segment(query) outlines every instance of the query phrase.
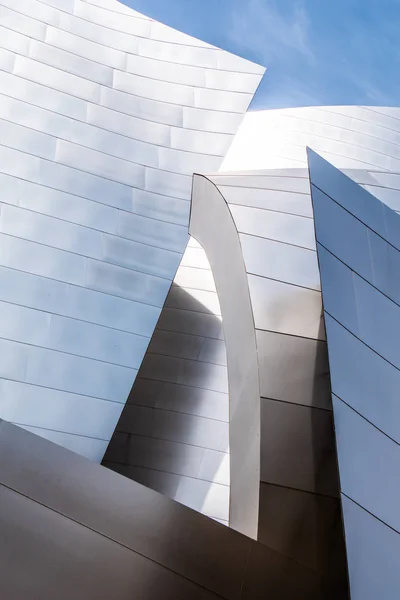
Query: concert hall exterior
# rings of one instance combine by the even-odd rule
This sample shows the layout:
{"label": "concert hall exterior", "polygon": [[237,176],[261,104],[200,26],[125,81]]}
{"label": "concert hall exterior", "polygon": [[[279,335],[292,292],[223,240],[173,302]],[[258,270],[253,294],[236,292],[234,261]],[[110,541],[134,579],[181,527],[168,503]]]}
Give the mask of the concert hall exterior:
{"label": "concert hall exterior", "polygon": [[376,107],[314,107],[245,113],[266,69],[165,26],[113,0],[0,0],[0,597],[7,599],[212,599],[397,600],[400,593],[400,402],[400,133],[400,109]]}

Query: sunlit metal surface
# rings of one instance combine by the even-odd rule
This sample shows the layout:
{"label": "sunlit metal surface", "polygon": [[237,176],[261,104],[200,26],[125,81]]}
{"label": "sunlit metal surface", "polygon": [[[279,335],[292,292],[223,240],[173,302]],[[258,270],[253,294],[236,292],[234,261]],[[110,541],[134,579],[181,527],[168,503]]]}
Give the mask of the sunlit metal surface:
{"label": "sunlit metal surface", "polygon": [[0,416],[61,444],[100,462],[143,358],[188,239],[189,204],[192,172],[218,169],[265,69],[173,30],[111,0],[0,0],[0,174],[1,196],[0,233],[0,343],[2,347]]}

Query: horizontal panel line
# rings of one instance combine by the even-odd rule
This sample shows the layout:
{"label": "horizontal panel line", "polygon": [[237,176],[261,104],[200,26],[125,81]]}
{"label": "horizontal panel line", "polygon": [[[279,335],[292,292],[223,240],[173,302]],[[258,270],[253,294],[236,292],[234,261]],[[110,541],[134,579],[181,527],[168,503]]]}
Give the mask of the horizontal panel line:
{"label": "horizontal panel line", "polygon": [[22,496],[28,500],[35,503],[52,512],[81,526],[131,552],[138,555],[152,563],[159,566],[163,569],[165,569],[194,585],[211,592],[223,600],[225,600],[225,598],[211,589],[193,580],[178,572],[151,558],[147,555],[130,546],[129,546],[86,524],[38,500],[24,493],[19,490],[8,485],[1,481],[0,485],[9,490],[17,494]]}
{"label": "horizontal panel line", "polygon": [[[198,364],[198,363],[203,364],[210,364],[214,366],[220,367],[224,369],[228,369],[226,365],[221,365],[218,363],[211,363],[207,361],[202,361],[198,359],[193,359],[181,357],[173,357],[172,355],[168,354],[161,354],[156,352],[152,352],[148,350],[146,354],[154,356],[164,357],[177,358],[178,360],[187,361],[191,363]],[[182,332],[178,332],[167,330],[162,330],[168,333],[180,333]],[[208,336],[208,339],[219,339],[217,338],[209,338]],[[179,382],[175,382],[178,383],[179,385]]]}
{"label": "horizontal panel line", "polygon": [[[150,142],[146,140],[128,135],[88,121],[84,121],[75,117],[68,116],[62,113],[54,111],[43,106],[39,106],[28,101],[8,94],[2,90],[0,95],[14,100],[18,103],[25,104],[34,107],[40,111],[55,114],[74,122],[81,123],[89,129],[105,131],[117,136],[130,140],[136,141],[151,148],[162,148],[175,153],[185,153],[190,155],[210,157],[214,157],[223,159],[225,155],[214,154],[178,148],[154,142]],[[0,117],[4,120],[46,135],[85,147],[99,151],[92,147],[77,143],[67,137],[63,137],[38,129],[7,119]],[[98,107],[103,108],[110,111],[119,112],[101,105],[88,102],[86,103]],[[122,160],[126,160],[135,164],[142,164],[134,161],[129,161],[129,157],[124,159],[119,156],[114,154],[109,154]],[[174,126],[158,124],[156,125],[161,125],[172,130]],[[143,120],[139,117],[131,116],[132,119]],[[150,121],[152,124],[157,122]],[[204,134],[209,132],[200,132]],[[227,134],[219,134],[222,135],[229,135]],[[31,82],[33,80],[26,80]]]}
{"label": "horizontal panel line", "polygon": [[[361,117],[362,116],[349,115],[339,112],[331,110],[326,110],[326,107],[319,106],[315,107],[319,112],[323,112],[353,120],[368,124],[378,128],[381,128],[394,133],[400,134],[400,128],[397,130],[377,122],[371,121]],[[373,135],[363,132],[355,131],[354,129],[346,128],[341,126],[322,123],[319,121],[317,122],[323,125],[328,125],[340,128],[350,132],[368,136],[378,140],[382,141],[383,139]],[[373,109],[367,106],[358,106],[355,108],[360,108],[364,111],[372,112],[378,114],[385,117],[389,119],[392,118],[396,120],[396,118],[385,114]],[[391,143],[395,145],[399,145],[394,142],[390,141],[387,143]],[[337,107],[331,107],[334,108],[339,108]],[[386,144],[386,140],[383,140],[384,141]]]}
{"label": "horizontal panel line", "polygon": [[71,396],[78,396],[102,402],[108,402],[113,404],[117,404],[121,406],[125,406],[125,400],[122,402],[118,402],[114,400],[92,396],[84,393],[78,392],[72,392],[64,390],[60,388],[55,388],[50,386],[46,386],[35,383],[31,383],[26,381],[22,381],[18,379],[13,379],[8,377],[0,376],[0,380],[8,381],[26,386],[37,388],[46,389],[53,391],[59,392],[66,395]]}
{"label": "horizontal panel line", "polygon": [[[244,111],[239,112],[235,111],[223,110],[216,108],[209,108],[187,104],[173,102],[129,92],[106,84],[75,73],[32,57],[13,50],[12,52],[17,55],[39,64],[44,65],[50,68],[90,83],[99,87],[99,89],[104,88],[119,92],[123,92],[133,97],[140,98],[154,102],[159,102],[165,105],[176,106],[182,108],[187,108],[212,111],[217,113],[228,114],[242,115]],[[132,73],[103,65],[112,71],[118,71],[126,75],[130,75],[144,79],[150,79],[151,81],[160,82],[167,85],[185,88],[192,90],[198,89],[215,92],[222,94],[241,94],[247,96],[250,102],[252,98],[252,94],[248,92],[234,92],[203,87],[192,86],[154,79],[145,76],[135,75]],[[55,48],[72,56],[81,56],[52,45],[47,42],[26,35],[17,30],[12,30],[24,37],[54,49]],[[80,58],[96,64],[101,64],[89,59],[82,57]],[[37,22],[44,24],[41,20]],[[4,49],[11,52],[6,47]],[[84,99],[79,96],[73,96]],[[8,9],[17,12],[13,9]]]}
{"label": "horizontal panel line", "polygon": [[[357,277],[362,280],[370,287],[375,290],[381,295],[386,298],[390,302],[397,307],[400,308],[400,304],[384,292],[379,288],[377,287],[370,281],[363,276],[357,271],[356,271],[345,262],[339,258],[332,252],[327,248],[320,242],[317,243],[326,250],[325,251],[332,256],[339,262],[344,265],[347,269]],[[392,245],[395,251],[399,253],[399,259],[400,257],[400,251]],[[385,238],[380,238],[382,239],[386,242]],[[391,245],[388,241],[387,244]]]}
{"label": "horizontal panel line", "polygon": [[[309,197],[311,192],[302,192],[290,190],[283,190],[271,188],[259,187],[253,186],[251,187],[247,186],[243,186],[236,184],[231,184],[215,182],[214,183],[213,179],[207,176],[207,180],[208,179],[215,184],[218,189],[223,188],[232,188],[244,190],[244,192],[251,189],[255,189],[259,190],[268,191],[288,193],[296,194]],[[227,204],[234,204],[234,203],[227,200]],[[219,192],[223,195],[223,191]],[[222,177],[222,171],[221,174]],[[257,208],[259,207],[254,207]],[[305,217],[308,218],[310,217]]]}
{"label": "horizontal panel line", "polygon": [[[61,313],[52,311],[42,308],[38,308],[24,303],[7,300],[2,298],[0,293],[0,303],[8,304],[13,306],[17,306],[31,310],[36,312],[41,313],[47,314],[51,316],[53,315],[60,318],[83,323],[87,323],[94,326],[109,330],[116,331],[129,335],[146,339],[150,342],[151,335],[146,335],[134,332],[130,330],[122,329],[101,323],[93,321],[89,321],[78,317],[74,317]],[[0,264],[0,269],[2,266]]]}
{"label": "horizontal panel line", "polygon": [[[121,369],[125,369],[125,370],[137,373],[140,366],[135,367],[111,362],[103,359],[95,358],[89,356],[81,355],[71,352],[54,348],[47,346],[19,340],[0,336],[0,340],[8,341],[22,346],[28,346],[33,348],[37,348],[48,351],[84,359],[94,362],[116,366]],[[75,392],[76,394],[81,395],[79,392]],[[29,383],[27,380],[25,383]]]}
{"label": "horizontal panel line", "polygon": [[379,357],[390,365],[395,369],[400,372],[400,368],[395,365],[369,345],[363,340],[346,327],[337,319],[330,313],[326,310],[325,309],[325,313],[330,317],[344,329],[349,333],[361,343],[363,344]]}
{"label": "horizontal panel line", "polygon": [[[67,192],[59,188],[55,188],[43,183],[39,183],[29,179],[12,175],[1,170],[1,163],[0,166],[0,173],[9,178],[29,183],[35,186],[42,187],[59,192],[63,194],[68,195],[85,200],[87,202],[98,204],[119,212],[140,216],[145,219],[157,221],[157,222],[168,223],[187,228],[187,226],[157,218],[144,215],[105,203],[98,200],[94,200],[71,192]],[[153,195],[160,196],[160,200],[166,198],[185,203],[186,204],[190,204],[190,200],[187,200],[166,195],[165,196],[154,192],[147,192]],[[16,152],[20,152],[24,154],[29,154],[19,150],[15,150]],[[145,192],[148,190],[140,189],[140,190]],[[39,159],[43,161],[47,159]],[[40,214],[47,214],[45,213],[37,213]],[[139,189],[138,187],[133,189]]]}
{"label": "horizontal panel line", "polygon": [[332,395],[335,396],[338,400],[344,404],[361,418],[391,441],[395,443],[396,445],[400,446],[400,442],[399,442],[389,435],[366,417],[347,402],[341,397],[333,391],[333,385],[332,387]]}
{"label": "horizontal panel line", "polygon": [[[232,206],[237,206],[250,209],[256,210],[260,210],[268,212],[273,212],[275,213],[288,215],[307,219],[312,220],[314,216],[308,216],[303,214],[295,213],[283,210],[278,210],[274,208],[269,208],[258,206],[254,206],[250,204],[243,204],[229,200],[224,197],[227,203],[229,208]],[[223,195],[222,191],[218,188],[222,195]],[[281,190],[272,190],[278,192]]]}
{"label": "horizontal panel line", "polygon": [[[293,337],[295,338],[308,340],[316,343],[327,344],[326,339],[324,338],[312,338],[305,336],[303,336],[296,334],[284,332],[271,330],[267,329],[263,329],[259,327],[255,327],[256,334],[258,330],[259,331],[262,332],[271,333],[275,335],[280,335],[289,337]],[[323,314],[321,314],[321,320],[323,320]]]}
{"label": "horizontal panel line", "polygon": [[276,279],[278,278],[269,277],[248,271],[247,275],[261,279],[270,280],[268,281],[273,281],[284,284],[284,285],[288,285],[313,292],[315,292],[321,294],[321,290],[318,288],[312,288],[305,285],[296,284],[291,282],[292,281]]}
{"label": "horizontal panel line", "polygon": [[[109,439],[99,438],[87,435],[75,433],[53,429],[46,427],[37,426],[26,423],[22,423],[11,421],[11,423],[19,427],[29,427],[33,429],[40,429],[46,431],[52,431],[56,433],[60,433],[64,435],[68,435],[76,437],[80,437],[86,439],[96,440],[105,442],[109,442]],[[58,444],[58,442],[52,442]],[[51,441],[53,440],[48,440]]]}
{"label": "horizontal panel line", "polygon": [[105,297],[109,296],[110,297],[120,298],[127,302],[136,303],[154,308],[160,311],[162,307],[148,303],[145,303],[138,300],[134,300],[128,297],[106,292],[103,292],[94,288],[87,287],[74,283],[67,282],[62,280],[42,275],[39,275],[25,270],[12,267],[5,265],[0,265],[1,268],[7,269],[15,271],[24,273],[33,277],[37,277],[45,279],[50,281],[54,281],[62,285],[70,286],[89,291],[92,293],[100,294]]}
{"label": "horizontal panel line", "polygon": [[[116,461],[110,461],[105,459],[102,464],[104,466],[116,472],[110,465],[118,465],[132,467],[142,469],[148,471],[153,471],[157,473],[163,473],[177,477],[181,478],[194,480],[197,481],[201,481],[226,488],[230,488],[230,484],[225,484],[198,477],[185,474],[185,475],[171,471],[169,471],[152,467],[148,467],[136,464],[131,463],[127,463]],[[140,482],[133,478],[125,474],[123,475],[127,477],[136,481],[140,484]]]}
{"label": "horizontal panel line", "polygon": [[[89,225],[85,225],[50,214],[37,211],[25,206],[18,204],[11,203],[6,200],[0,199],[0,206],[3,204],[9,206],[11,206],[16,209],[32,213],[36,215],[41,215],[49,219],[53,219],[61,222],[70,224],[78,228],[87,229],[101,234],[101,237],[107,236],[128,241],[136,244],[141,245],[171,253],[181,255],[180,251],[170,249],[145,242],[126,237],[117,233],[113,233],[105,230],[98,229]],[[54,247],[54,248],[81,255],[72,251]],[[91,256],[87,256],[87,258],[92,258],[95,260],[104,260]],[[180,227],[180,224],[175,226]],[[0,230],[0,233],[5,233]],[[182,227],[186,229],[184,225]],[[22,239],[28,239],[27,237]]]}
{"label": "horizontal panel line", "polygon": [[270,482],[260,481],[260,483],[265,485],[298,492],[306,494],[313,496],[328,498],[336,502],[340,502],[339,495],[339,491],[337,496],[333,496],[328,494],[326,494],[319,492],[311,491],[284,485]]}
{"label": "horizontal panel line", "polygon": [[[147,405],[143,405],[132,402],[130,402],[128,398],[123,410],[125,411],[127,407],[136,408],[146,409],[147,412],[155,413],[155,411],[163,412],[178,415],[183,415],[191,417],[198,419],[202,419],[206,421],[215,421],[219,423],[229,424],[229,421],[201,415],[195,413],[191,413],[165,408],[162,406],[157,406],[157,402],[151,406]],[[132,389],[133,393],[131,392],[130,396],[134,396],[134,384]],[[134,416],[133,425],[137,417],[138,416]],[[122,413],[121,418],[125,417]],[[227,397],[227,402],[229,399]]]}
{"label": "horizontal panel line", "polygon": [[[101,8],[107,11],[120,16],[125,16],[146,22],[153,22],[154,20],[150,17],[145,16],[145,15],[135,11],[135,9],[132,9],[132,15],[128,14],[131,8],[121,3],[121,8],[123,7],[128,10],[124,13],[123,10],[118,11],[101,5],[89,0],[81,0],[85,3],[97,8]],[[46,5],[51,6],[46,1],[38,0]],[[68,12],[60,9],[63,12]],[[120,2],[117,0],[118,5]]]}
{"label": "horizontal panel line", "polygon": [[[286,404],[293,406],[297,406],[308,409],[313,410],[320,410],[328,413],[332,413],[332,408],[326,408],[309,404],[305,404],[281,399],[264,396],[261,395],[260,398],[262,400],[266,400],[279,403]],[[327,386],[328,391],[327,395],[329,398],[330,394],[329,385]],[[327,383],[329,384],[329,378]],[[327,375],[329,377],[328,372]]]}
{"label": "horizontal panel line", "polygon": [[316,248],[311,248],[304,246],[302,246],[285,241],[267,237],[255,234],[256,233],[250,233],[246,231],[239,230],[237,226],[236,220],[232,215],[238,234],[243,234],[260,239],[264,239],[272,241],[280,242],[286,244],[286,245],[295,247],[316,252]]}
{"label": "horizontal panel line", "polygon": [[[135,379],[135,383],[137,379],[141,379],[147,381],[153,381],[157,383],[167,383],[168,385],[179,386],[180,388],[184,388],[186,387],[192,389],[197,389],[203,391],[211,391],[214,393],[216,393],[226,397],[230,395],[226,392],[221,392],[217,390],[210,390],[187,384],[183,384],[176,382],[166,381],[162,381],[155,379],[154,379],[147,377],[146,378],[138,374],[137,378]],[[129,396],[126,404],[130,404],[129,400]],[[135,386],[132,386],[132,390],[133,388]]]}
{"label": "horizontal panel line", "polygon": [[182,442],[158,436],[145,435],[128,431],[119,428],[118,424],[113,435],[117,434],[143,438],[146,439],[151,439],[163,441],[184,446],[191,448],[198,448],[208,450],[225,454],[229,454],[229,451],[215,448],[212,448],[208,446],[201,445]]}
{"label": "horizontal panel line", "polygon": [[376,515],[367,509],[365,507],[342,491],[341,490],[341,494],[349,500],[371,516],[382,524],[398,534],[400,534],[400,530],[397,529],[390,525],[385,521],[384,521]]}
{"label": "horizontal panel line", "polygon": [[109,261],[104,258],[94,258],[94,257],[78,253],[73,251],[55,247],[45,243],[32,240],[4,232],[0,230],[0,237],[1,235],[15,239],[22,240],[27,242],[55,250],[61,252],[75,256],[102,264],[109,265],[116,267],[119,269],[124,269],[124,271],[137,273],[165,281],[171,282],[173,275],[171,277],[167,277],[150,273],[145,271],[141,271],[115,263]]}

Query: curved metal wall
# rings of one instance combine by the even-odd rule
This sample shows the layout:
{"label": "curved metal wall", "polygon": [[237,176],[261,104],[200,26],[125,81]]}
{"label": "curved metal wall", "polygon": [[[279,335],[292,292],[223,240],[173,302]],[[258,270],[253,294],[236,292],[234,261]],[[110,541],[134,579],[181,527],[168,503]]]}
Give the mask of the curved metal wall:
{"label": "curved metal wall", "polygon": [[349,572],[352,600],[370,599],[382,597],[392,600],[399,597],[400,585],[397,562],[400,550],[400,487],[398,479],[400,464],[400,405],[398,399],[400,376],[400,289],[400,217],[316,154],[310,151],[309,160],[316,235],[321,276],[330,366],[334,416],[349,565]]}
{"label": "curved metal wall", "polygon": [[263,72],[262,68],[161,25],[111,0],[0,0],[0,343],[2,358],[0,365],[0,416],[95,460],[101,460],[136,375],[186,245],[192,171],[218,168]]}

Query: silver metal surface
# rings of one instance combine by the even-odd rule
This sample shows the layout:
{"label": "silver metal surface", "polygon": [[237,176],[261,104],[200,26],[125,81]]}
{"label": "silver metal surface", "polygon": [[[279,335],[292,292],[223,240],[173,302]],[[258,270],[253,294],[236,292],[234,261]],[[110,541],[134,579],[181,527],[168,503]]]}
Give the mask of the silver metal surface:
{"label": "silver metal surface", "polygon": [[[44,389],[43,403],[49,394],[79,394],[83,408],[78,411],[76,402],[69,401],[39,420],[16,399],[18,422],[71,448],[98,460],[119,416],[117,411],[103,412],[101,401],[125,402],[187,243],[191,177],[194,170],[217,170],[265,69],[171,29],[111,0],[93,3],[82,0],[0,0],[0,209],[0,272],[3,315],[0,325],[1,343],[9,346],[13,360],[2,360],[1,375],[24,388],[35,402],[37,385]],[[91,428],[78,422],[88,411],[85,403],[94,410],[97,405],[103,417],[94,416]],[[186,365],[181,381],[198,381],[201,376]],[[3,401],[9,406],[12,387]],[[210,387],[226,388],[218,382]]]}

